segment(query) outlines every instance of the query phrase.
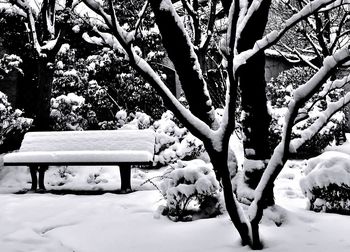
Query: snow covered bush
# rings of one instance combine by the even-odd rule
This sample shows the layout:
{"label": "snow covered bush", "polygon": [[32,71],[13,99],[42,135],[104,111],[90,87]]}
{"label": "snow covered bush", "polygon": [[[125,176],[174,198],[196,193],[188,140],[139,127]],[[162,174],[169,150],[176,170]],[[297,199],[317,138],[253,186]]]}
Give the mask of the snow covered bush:
{"label": "snow covered bush", "polygon": [[4,54],[2,58],[0,58],[0,79],[4,77],[3,75],[6,74],[14,70],[20,71],[18,72],[23,73],[20,67],[21,62],[22,64],[22,59],[18,56],[13,54],[9,55],[8,54]]}
{"label": "snow covered bush", "polygon": [[20,139],[23,134],[29,129],[32,123],[32,119],[23,117],[23,111],[16,109],[14,110],[9,102],[8,103],[7,97],[4,93],[0,92],[0,148],[1,152],[6,151],[6,143],[11,145],[10,140],[14,141],[14,139]]}
{"label": "snow covered bush", "polygon": [[121,110],[116,113],[117,127],[120,128],[124,128],[143,129],[147,129],[151,127],[152,119],[150,116],[142,112],[129,113],[129,115],[125,110]]}
{"label": "snow covered bush", "polygon": [[162,214],[167,216],[174,221],[189,221],[201,218],[206,218],[213,217],[221,213],[222,209],[222,205],[220,195],[220,186],[215,177],[215,174],[211,165],[206,163],[202,160],[197,160],[187,161],[189,162],[179,161],[168,168],[164,174],[164,178],[160,186],[160,190],[166,201],[166,205],[163,209]]}
{"label": "snow covered bush", "polygon": [[117,122],[114,124],[107,124],[107,122],[101,122],[106,124],[100,128],[114,127],[117,129],[151,129],[156,132],[155,155],[154,166],[164,166],[175,163],[179,160],[190,160],[198,158],[208,161],[208,157],[203,144],[199,139],[195,137],[185,128],[179,124],[171,111],[167,111],[161,115],[161,119],[155,121],[148,115],[141,112],[129,113],[123,109],[117,112],[115,117]]}
{"label": "snow covered bush", "polygon": [[310,204],[310,210],[328,212],[332,212],[346,214],[350,214],[350,155],[344,153],[332,151],[328,151],[314,158],[309,159],[305,171],[305,177],[301,179],[300,184],[302,191],[309,200]]}
{"label": "snow covered bush", "polygon": [[[272,119],[270,127],[269,144],[268,148],[272,151],[280,140],[284,122],[284,118],[289,103],[292,98],[294,90],[303,83],[307,81],[314,73],[315,71],[306,67],[297,67],[284,71],[277,77],[272,79],[267,85],[267,94],[269,101],[270,112]],[[334,139],[337,143],[341,143],[344,138],[344,131],[346,123],[344,111],[340,111],[334,115],[324,128],[310,140],[306,141],[304,145],[300,147],[297,153],[295,154],[296,158],[308,158],[320,154]],[[328,93],[322,93],[314,95],[312,99],[306,104],[307,110],[304,111],[305,117],[293,126],[293,131],[292,138],[300,137],[301,131],[307,128],[319,117],[320,111],[324,110],[327,105],[327,101],[333,101],[338,99],[344,94],[340,89],[331,91]]]}
{"label": "snow covered bush", "polygon": [[203,143],[199,139],[194,136],[185,128],[178,124],[176,119],[171,111],[166,111],[162,116],[160,120],[154,122],[153,127],[156,133],[155,158],[155,163],[163,166],[169,164],[175,163],[179,160],[190,160],[198,158],[202,159],[206,161],[208,160],[207,154],[204,147]]}
{"label": "snow covered bush", "polygon": [[[155,92],[155,90],[146,82],[127,64],[127,60],[121,52],[104,47],[101,43],[98,50],[91,51],[89,55],[83,55],[79,50],[66,46],[65,49],[60,51],[57,57],[55,76],[53,84],[53,92],[54,96],[65,95],[69,93],[75,93],[85,98],[86,104],[90,110],[96,113],[98,122],[103,122],[103,126],[108,128],[116,126],[113,122],[115,113],[123,108],[129,111],[137,111],[144,112],[155,118],[160,118],[161,114],[165,111],[162,100]],[[149,52],[150,56],[149,60],[155,63],[164,58],[164,54],[157,50]],[[149,32],[144,34],[143,43],[150,43],[149,38],[160,35]],[[90,37],[85,33],[84,39],[91,44],[96,37]],[[151,48],[141,47],[145,48],[145,52]],[[164,73],[162,78],[167,79]]]}
{"label": "snow covered bush", "polygon": [[61,95],[55,98],[51,98],[51,110],[50,115],[53,124],[52,127],[55,130],[82,130],[87,129],[88,124],[88,120],[82,116],[82,112],[84,108],[85,99],[84,98],[73,93],[70,93],[66,95]]}

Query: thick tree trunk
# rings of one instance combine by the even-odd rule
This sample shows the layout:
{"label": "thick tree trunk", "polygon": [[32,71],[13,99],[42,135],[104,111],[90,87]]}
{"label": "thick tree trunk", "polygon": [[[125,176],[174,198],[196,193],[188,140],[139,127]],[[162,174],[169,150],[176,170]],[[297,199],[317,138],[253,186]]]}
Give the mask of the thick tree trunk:
{"label": "thick tree trunk", "polygon": [[223,150],[219,152],[214,150],[210,147],[206,147],[212,163],[214,170],[220,171],[220,175],[223,189],[224,196],[226,208],[231,220],[239,233],[242,241],[242,245],[247,245],[251,246],[252,244],[249,233],[249,228],[248,223],[245,222],[245,218],[239,210],[240,208],[239,203],[233,193],[230,175],[229,169],[227,164],[228,152],[227,146]]}
{"label": "thick tree trunk", "polygon": [[52,61],[45,57],[40,57],[38,65],[38,88],[37,101],[36,108],[37,108],[36,112],[36,116],[34,124],[35,126],[35,130],[42,131],[47,131],[51,128],[49,127],[50,123],[50,103],[52,90],[53,76],[54,72],[53,65]]}
{"label": "thick tree trunk", "polygon": [[185,31],[180,18],[173,7],[170,0],[151,0],[150,3],[155,15],[157,24],[162,35],[163,44],[168,54],[169,59],[173,62],[176,71],[187,99],[191,112],[213,128],[217,128],[218,126],[210,97],[207,89],[207,85],[203,77],[199,61],[191,42]]}
{"label": "thick tree trunk", "polygon": [[[241,67],[238,72],[241,90],[242,105],[242,109],[245,113],[244,119],[242,123],[245,137],[244,142],[245,157],[248,159],[259,160],[265,160],[269,158],[270,154],[268,151],[268,143],[269,127],[271,119],[267,109],[265,73],[265,54],[262,52],[248,60],[246,64]],[[237,50],[241,52],[252,48],[255,42],[263,36],[268,18],[268,13],[270,5],[270,0],[262,2],[260,9],[250,19],[241,33],[241,37],[238,41]],[[250,188],[255,189],[260,179],[264,169],[251,169],[245,173],[245,180]],[[265,204],[270,205],[274,204],[273,193],[273,184]]]}

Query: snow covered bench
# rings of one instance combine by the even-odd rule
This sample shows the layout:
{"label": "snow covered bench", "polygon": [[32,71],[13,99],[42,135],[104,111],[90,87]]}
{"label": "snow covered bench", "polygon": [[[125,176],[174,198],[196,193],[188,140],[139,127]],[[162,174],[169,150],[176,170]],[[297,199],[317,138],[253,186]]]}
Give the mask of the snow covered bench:
{"label": "snow covered bench", "polygon": [[45,191],[44,180],[44,176],[45,172],[49,166],[58,166],[65,165],[69,166],[90,165],[118,165],[121,177],[121,191],[131,191],[130,181],[131,165],[152,165],[154,156],[155,134],[153,130],[102,130],[100,131],[76,131],[54,132],[30,132],[25,135],[20,148],[18,152],[8,154],[4,156],[4,165],[9,166],[29,166],[32,180],[32,185],[31,190],[36,190],[38,182],[37,173],[39,170],[39,188]]}

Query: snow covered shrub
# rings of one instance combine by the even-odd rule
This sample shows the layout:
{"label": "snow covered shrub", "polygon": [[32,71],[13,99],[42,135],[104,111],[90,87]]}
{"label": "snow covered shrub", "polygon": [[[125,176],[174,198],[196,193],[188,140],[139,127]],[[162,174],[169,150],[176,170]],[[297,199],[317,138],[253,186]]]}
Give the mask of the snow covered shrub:
{"label": "snow covered shrub", "polygon": [[166,205],[163,210],[162,214],[167,216],[174,221],[189,221],[201,218],[207,218],[216,216],[222,212],[222,204],[220,198],[220,186],[217,180],[210,164],[205,163],[203,160],[197,160],[187,161],[189,162],[179,161],[173,165],[169,166],[164,175],[164,178],[160,186],[160,190],[166,201]]}
{"label": "snow covered shrub", "polygon": [[32,123],[32,119],[26,118],[22,116],[23,111],[17,109],[13,109],[7,99],[7,97],[4,93],[0,92],[0,141],[1,151],[6,151],[6,147],[2,145],[11,144],[13,143],[9,143],[10,139],[14,140],[14,139],[18,138],[26,132],[30,127]]}
{"label": "snow covered shrub", "polygon": [[[270,134],[268,144],[269,151],[272,151],[280,140],[284,121],[284,116],[288,109],[288,104],[292,98],[293,92],[297,87],[304,83],[314,74],[314,70],[306,67],[296,67],[291,69],[284,71],[276,78],[267,83],[267,95],[269,102],[270,113],[272,117],[270,129]],[[346,123],[344,111],[340,111],[334,115],[325,127],[309,141],[302,145],[296,154],[296,158],[308,158],[320,154],[325,147],[335,140],[341,143]],[[338,90],[334,90],[327,93],[318,93],[306,104],[305,117],[300,120],[294,127],[292,137],[299,137],[302,130],[306,129],[309,126],[319,117],[321,111],[327,106],[327,102],[338,100],[342,95],[342,91]]]}
{"label": "snow covered shrub", "polygon": [[64,185],[74,177],[75,175],[71,168],[66,166],[60,166],[62,167],[58,167],[58,169],[54,171],[52,178],[54,178],[56,179],[52,179],[51,183],[49,184],[52,186],[62,186]]}
{"label": "snow covered shrub", "polygon": [[156,132],[155,155],[155,166],[165,166],[169,164],[175,163],[179,160],[190,160],[200,158],[204,160],[208,160],[206,152],[203,144],[199,139],[195,137],[185,128],[180,125],[179,124],[171,111],[167,111],[161,115],[161,119],[154,122],[150,116],[141,112],[129,113],[125,110],[121,110],[116,113],[116,124],[110,125],[106,124],[100,128],[111,126],[117,129],[151,129]]}
{"label": "snow covered shrub", "polygon": [[[53,85],[53,92],[54,96],[65,95],[69,93],[74,93],[85,98],[85,104],[88,109],[96,114],[96,118],[102,129],[112,129],[117,127],[114,116],[116,112],[122,109],[129,111],[137,111],[144,112],[155,118],[160,118],[161,114],[165,111],[161,98],[157,95],[152,87],[147,83],[128,66],[127,61],[121,53],[105,47],[93,52],[89,55],[79,55],[80,51],[72,49],[68,45],[65,50],[61,50],[57,57],[56,64],[56,68]],[[156,56],[153,60],[160,57]],[[91,39],[95,37],[87,37]]]}
{"label": "snow covered shrub", "polygon": [[51,98],[51,109],[50,116],[52,120],[53,124],[52,126],[54,130],[82,130],[86,129],[88,124],[88,120],[82,116],[82,112],[84,108],[84,104],[85,100],[84,98],[73,93],[70,93],[66,95],[61,95],[55,98]]}
{"label": "snow covered shrub", "polygon": [[178,160],[190,160],[198,158],[205,160],[208,160],[206,152],[203,143],[199,139],[195,137],[185,128],[177,124],[172,112],[166,111],[162,116],[160,120],[154,122],[153,127],[156,133],[155,159],[155,163],[159,165],[165,165],[169,164],[174,163]]}
{"label": "snow covered shrub", "polygon": [[151,127],[152,119],[151,117],[146,114],[142,112],[129,113],[129,115],[125,110],[121,110],[116,113],[117,126],[118,128],[147,129]]}
{"label": "snow covered shrub", "polygon": [[20,71],[18,72],[23,73],[20,67],[21,62],[22,64],[22,59],[18,56],[13,54],[9,55],[8,54],[4,54],[2,58],[0,58],[0,79],[3,78],[3,75],[6,74],[14,70]]}
{"label": "snow covered shrub", "polygon": [[90,173],[87,179],[87,183],[90,184],[98,184],[102,182],[103,183],[107,183],[108,181],[107,179],[101,178],[101,173]]}
{"label": "snow covered shrub", "polygon": [[305,177],[301,179],[300,184],[302,191],[309,200],[310,204],[310,210],[328,212],[332,212],[346,214],[350,214],[350,155],[343,153],[332,151],[328,151],[317,157],[309,159],[305,172]]}

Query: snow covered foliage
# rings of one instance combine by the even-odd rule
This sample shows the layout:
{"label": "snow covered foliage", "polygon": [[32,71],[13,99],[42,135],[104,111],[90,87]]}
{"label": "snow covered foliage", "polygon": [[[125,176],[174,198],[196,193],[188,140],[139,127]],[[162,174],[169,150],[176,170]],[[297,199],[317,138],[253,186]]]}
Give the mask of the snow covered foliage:
{"label": "snow covered foliage", "polygon": [[333,151],[328,151],[316,157],[309,159],[305,171],[305,177],[300,180],[300,185],[305,196],[309,199],[310,205],[310,209],[315,211],[332,212],[350,214],[350,155],[344,153]]}
{"label": "snow covered foliage", "polygon": [[222,205],[220,197],[220,186],[215,177],[215,174],[210,164],[206,163],[202,160],[194,160],[190,161],[179,161],[175,164],[171,165],[165,172],[163,176],[164,178],[160,186],[161,193],[162,193],[166,200],[166,205],[161,214],[167,215],[172,221],[189,221],[201,218],[206,218],[213,217],[221,213],[222,209]]}
{"label": "snow covered foliage", "polygon": [[19,56],[13,54],[9,55],[8,54],[4,54],[2,58],[0,58],[0,79],[5,77],[3,76],[6,74],[7,74],[12,71],[16,70],[23,74],[23,72],[20,67],[22,60]]}
{"label": "snow covered foliage", "polygon": [[66,95],[61,95],[55,98],[51,98],[51,111],[50,116],[53,122],[53,129],[58,131],[71,130],[83,130],[87,128],[88,124],[88,120],[81,115],[85,100],[83,97],[75,95],[74,93],[70,93]]}
{"label": "snow covered foliage", "polygon": [[[284,71],[277,77],[271,79],[267,86],[267,95],[269,99],[270,113],[272,117],[272,121],[270,127],[269,144],[268,148],[272,151],[280,140],[284,122],[284,117],[289,103],[293,96],[293,91],[299,86],[310,78],[315,72],[315,71],[307,67],[296,67],[291,69]],[[308,158],[320,154],[328,145],[334,141],[338,144],[344,142],[344,138],[346,123],[344,111],[340,111],[334,115],[324,128],[310,140],[306,141],[300,148],[295,155],[296,158]],[[327,107],[327,102],[338,100],[344,93],[342,89],[336,89],[332,90],[327,90],[327,92],[316,94],[308,101],[302,113],[304,118],[294,125],[292,136],[293,138],[300,137],[301,132],[308,127],[319,117],[321,112]]]}
{"label": "snow covered foliage", "polygon": [[114,116],[120,109],[125,109],[129,111],[136,111],[145,112],[155,118],[159,118],[164,110],[160,97],[156,95],[153,88],[136,74],[125,62],[126,60],[123,55],[107,48],[103,48],[87,56],[81,55],[78,50],[65,45],[61,49],[57,57],[56,68],[53,85],[53,96],[66,95],[71,92],[85,99],[84,112],[80,115],[87,119],[90,115],[94,114],[98,124],[89,125],[86,129],[109,129],[117,127]]}
{"label": "snow covered foliage", "polygon": [[173,113],[167,110],[162,116],[160,120],[154,122],[153,127],[156,133],[156,143],[155,150],[156,154],[155,158],[155,162],[162,166],[173,163],[176,163],[177,160],[190,160],[200,158],[207,161],[208,159],[203,143],[199,139],[195,137],[185,128],[180,126],[175,119]]}
{"label": "snow covered foliage", "polygon": [[[206,161],[209,160],[203,144],[199,139],[194,136],[184,127],[180,124],[171,111],[167,111],[163,113],[160,119],[155,121],[148,115],[141,112],[129,113],[125,110],[121,110],[116,113],[116,123],[112,125],[117,129],[146,129],[148,128],[154,130],[156,133],[155,152],[154,165],[160,167],[175,163],[179,160],[190,160],[199,158]],[[107,127],[107,125],[101,127]]]}
{"label": "snow covered foliage", "polygon": [[4,93],[0,92],[0,146],[6,143],[7,139],[14,141],[13,137],[19,137],[25,133],[30,127],[32,123],[32,119],[27,118],[23,117],[23,111],[17,109],[13,109],[10,103],[8,102],[7,97]]}

